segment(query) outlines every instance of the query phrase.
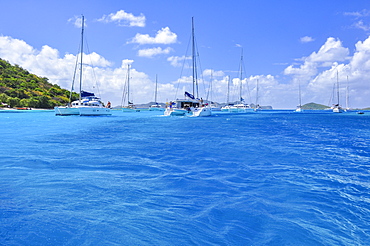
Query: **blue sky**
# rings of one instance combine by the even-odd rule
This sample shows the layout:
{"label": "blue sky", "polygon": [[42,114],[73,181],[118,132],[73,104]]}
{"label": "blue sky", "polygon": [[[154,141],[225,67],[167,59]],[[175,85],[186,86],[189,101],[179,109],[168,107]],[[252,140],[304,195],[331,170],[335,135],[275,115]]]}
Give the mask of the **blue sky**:
{"label": "blue sky", "polygon": [[212,80],[212,101],[226,102],[227,82],[231,81],[230,100],[237,100],[240,81],[238,73],[241,51],[244,55],[243,96],[248,103],[255,102],[257,80],[259,85],[259,103],[277,108],[295,108],[298,102],[298,83],[302,89],[302,103],[315,102],[330,106],[333,102],[333,88],[338,71],[340,86],[340,103],[345,106],[345,94],[349,92],[349,107],[370,107],[370,7],[367,1],[322,0],[304,1],[289,0],[277,1],[249,1],[243,0],[227,1],[152,1],[148,0],[128,1],[18,1],[0,1],[2,12],[0,16],[0,58],[19,65],[40,76],[48,77],[51,82],[70,90],[79,45],[81,29],[78,24],[82,14],[86,17],[85,35],[88,47],[84,46],[85,62],[83,88],[100,94],[104,101],[111,101],[115,105],[120,105],[127,71],[127,64],[131,64],[131,97],[135,103],[146,103],[154,100],[155,75],[158,74],[158,102],[164,102],[182,96],[185,90],[191,91],[190,74],[190,69],[182,68],[183,58],[189,56],[188,45],[191,33],[191,17],[195,19],[195,32],[200,62],[200,96],[205,96]]}

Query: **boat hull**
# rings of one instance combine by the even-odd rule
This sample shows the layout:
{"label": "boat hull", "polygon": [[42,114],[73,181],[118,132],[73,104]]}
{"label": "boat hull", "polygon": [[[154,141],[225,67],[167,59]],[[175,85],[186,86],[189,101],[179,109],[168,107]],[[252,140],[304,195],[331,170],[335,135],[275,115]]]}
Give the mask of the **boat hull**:
{"label": "boat hull", "polygon": [[73,107],[54,107],[55,115],[60,116],[79,115],[80,113],[79,108]]}
{"label": "boat hull", "polygon": [[198,108],[193,111],[193,116],[196,117],[204,117],[211,116],[212,114],[212,109],[208,107],[201,107],[203,108]]}
{"label": "boat hull", "polygon": [[96,116],[109,115],[113,114],[111,112],[111,109],[107,108],[99,107],[82,107],[78,109],[80,110],[80,116]]}
{"label": "boat hull", "polygon": [[149,111],[163,111],[166,109],[159,107],[151,107],[150,106]]}
{"label": "boat hull", "polygon": [[333,113],[342,113],[345,111],[343,109],[339,107],[335,107],[334,109],[333,107]]}
{"label": "boat hull", "polygon": [[122,112],[140,112],[140,109],[132,108],[122,108]]}
{"label": "boat hull", "polygon": [[168,108],[164,111],[164,115],[167,116],[185,116],[188,112],[188,111],[184,109],[180,109]]}

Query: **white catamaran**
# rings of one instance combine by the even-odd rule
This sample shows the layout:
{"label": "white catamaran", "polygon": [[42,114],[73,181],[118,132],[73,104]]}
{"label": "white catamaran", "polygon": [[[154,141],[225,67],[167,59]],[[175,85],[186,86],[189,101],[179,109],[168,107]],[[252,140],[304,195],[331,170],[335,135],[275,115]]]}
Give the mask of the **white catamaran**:
{"label": "white catamaran", "polygon": [[183,116],[187,115],[197,117],[212,116],[212,111],[210,105],[204,102],[202,98],[199,99],[198,94],[198,81],[197,68],[195,46],[194,23],[193,17],[192,20],[192,84],[193,94],[188,93],[190,92],[185,92],[185,99],[177,99],[168,103],[167,107],[164,113],[165,116]]}
{"label": "white catamaran", "polygon": [[[111,111],[110,108],[104,106],[104,105],[100,98],[95,96],[94,93],[86,92],[82,90],[82,81],[83,75],[82,77],[83,67],[83,45],[84,23],[84,16],[82,16],[82,20],[81,43],[80,66],[80,85],[79,83],[80,90],[79,95],[79,99],[70,103],[66,106],[60,106],[54,108],[56,115],[64,116],[73,115],[90,116],[111,115]],[[71,95],[73,90],[73,84],[72,86]],[[70,95],[70,101],[71,97]]]}
{"label": "white catamaran", "polygon": [[158,105],[157,98],[157,76],[156,74],[155,90],[155,99],[154,104],[149,107],[149,111],[164,111],[164,107],[163,109],[159,103]]}
{"label": "white catamaran", "polygon": [[295,112],[303,112],[303,109],[301,103],[301,90],[300,81],[299,84],[299,104],[296,109]]}
{"label": "white catamaran", "polygon": [[242,97],[243,86],[242,88],[243,74],[243,65],[244,67],[243,58],[243,51],[242,49],[241,58],[239,72],[239,84],[240,82],[239,89],[239,102],[236,104],[232,105],[228,105],[222,108],[221,110],[225,112],[236,113],[251,113],[255,112],[253,108],[252,109],[248,103],[247,105],[244,101],[246,100]]}
{"label": "white catamaran", "polygon": [[336,103],[333,107],[333,112],[336,113],[340,113],[344,112],[344,111],[340,105],[339,102],[339,97],[340,99],[339,92],[339,86],[338,71],[337,72],[337,105]]}
{"label": "white catamaran", "polygon": [[[127,79],[125,84],[124,87],[122,98],[122,111],[125,112],[140,112],[140,110],[136,108],[136,107],[130,99],[130,65],[128,65],[127,74]],[[127,106],[123,105],[126,100],[125,99],[127,95]]]}

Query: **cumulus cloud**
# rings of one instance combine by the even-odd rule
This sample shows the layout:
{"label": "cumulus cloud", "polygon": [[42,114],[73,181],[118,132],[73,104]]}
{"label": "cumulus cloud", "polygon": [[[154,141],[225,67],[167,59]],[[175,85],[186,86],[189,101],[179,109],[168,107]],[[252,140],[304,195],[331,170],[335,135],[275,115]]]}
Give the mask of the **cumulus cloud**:
{"label": "cumulus cloud", "polygon": [[334,62],[343,61],[346,59],[349,54],[349,49],[342,46],[342,42],[338,39],[337,39],[331,37],[327,39],[324,45],[320,48],[318,52],[314,52],[309,56],[301,59],[305,62],[298,67],[294,67],[294,65],[290,65],[284,70],[284,74],[289,75],[299,75],[307,79],[313,76],[317,73],[319,67],[326,67],[331,66]]}
{"label": "cumulus cloud", "polygon": [[126,26],[135,27],[133,26],[141,27],[145,27],[145,24],[146,18],[142,13],[138,16],[134,16],[132,13],[128,13],[123,10],[120,10],[115,13],[112,13],[108,15],[104,15],[102,18],[98,19],[98,21],[107,23],[112,22],[118,23],[119,25]]}
{"label": "cumulus cloud", "polygon": [[[24,41],[5,36],[0,36],[0,57],[5,60],[18,65],[39,76],[48,78],[50,83],[57,84],[63,88],[71,89],[73,76],[78,55],[67,54],[61,57],[58,50],[46,45],[40,50],[35,49]],[[120,67],[116,68],[112,68],[112,63],[97,53],[84,54],[83,77],[83,89],[89,91],[93,91],[105,101],[109,100],[115,105],[121,105],[123,87],[127,73],[127,65],[133,65],[134,60],[123,59]],[[130,73],[130,81],[132,94],[131,98],[136,103],[146,103],[151,100],[154,94],[155,82],[150,79],[148,75],[135,69],[131,66]],[[158,86],[158,100],[165,103],[167,95],[174,95],[175,87],[170,83],[166,84],[162,84]],[[79,89],[76,82],[74,91]]]}
{"label": "cumulus cloud", "polygon": [[147,34],[136,34],[134,38],[131,41],[131,43],[146,44],[169,44],[176,43],[177,41],[177,34],[176,34],[172,32],[171,31],[169,27],[165,27],[158,31],[155,37],[151,37]]}
{"label": "cumulus cloud", "polygon": [[[362,107],[369,106],[370,91],[367,84],[370,79],[370,36],[368,38],[355,44],[355,50],[352,55],[339,39],[328,38],[319,49],[306,56],[299,59],[299,64],[287,66],[284,71],[284,76],[276,75],[251,75],[243,80],[243,96],[249,104],[257,102],[261,105],[271,105],[275,108],[294,108],[298,102],[298,85],[301,85],[302,97],[302,103],[314,102],[329,105],[332,97],[333,85],[337,79],[337,73],[340,84],[340,91],[341,103],[345,102],[346,87],[348,82],[350,94],[350,106]],[[136,70],[134,60],[123,59],[121,66],[114,68],[110,62],[96,52],[84,55],[84,73],[83,88],[97,93],[105,101],[109,100],[115,105],[120,105],[127,71],[127,65],[131,65],[130,76],[132,99],[135,103],[146,103],[154,98],[155,81],[143,72]],[[39,49],[35,49],[24,41],[5,36],[0,36],[0,57],[12,63],[17,64],[33,73],[43,77],[47,77],[51,83],[57,84],[66,89],[70,89],[77,55],[71,54],[61,55],[58,50],[46,45]],[[217,102],[227,102],[227,91],[229,86],[229,102],[238,100],[240,91],[240,79],[227,76],[228,72],[219,70],[205,69],[202,76],[213,76],[212,80],[208,77],[199,80],[199,95],[204,98],[209,95],[210,99]],[[190,92],[192,85],[190,76],[183,76],[177,81],[158,84],[158,102],[164,102],[182,96],[185,90]],[[174,66],[183,66],[184,60],[189,61],[191,57],[181,56],[183,57],[172,56],[166,59]],[[257,97],[257,80],[259,85],[258,98]],[[94,66],[89,65],[92,62]]]}
{"label": "cumulus cloud", "polygon": [[315,40],[311,37],[309,36],[305,36],[300,38],[301,43],[305,43],[312,42]]}
{"label": "cumulus cloud", "polygon": [[138,56],[143,57],[148,57],[150,58],[157,55],[164,54],[169,54],[172,50],[172,48],[168,47],[164,49],[161,48],[161,47],[158,47],[154,48],[142,49],[138,51]]}
{"label": "cumulus cloud", "polygon": [[[334,101],[333,88],[338,79],[340,86],[340,104],[344,104],[347,91],[346,87],[348,86],[351,105],[361,107],[369,106],[366,98],[370,96],[370,92],[366,81],[370,81],[370,36],[364,41],[360,41],[355,44],[356,49],[353,56],[349,56],[349,49],[343,46],[339,39],[329,38],[318,52],[313,52],[310,56],[302,58],[303,63],[299,67],[289,66],[285,69],[284,74],[292,76],[292,80],[293,88],[298,88],[298,83],[302,83],[302,92],[303,96],[307,102],[315,102],[330,106]],[[294,95],[292,91],[291,95]]]}

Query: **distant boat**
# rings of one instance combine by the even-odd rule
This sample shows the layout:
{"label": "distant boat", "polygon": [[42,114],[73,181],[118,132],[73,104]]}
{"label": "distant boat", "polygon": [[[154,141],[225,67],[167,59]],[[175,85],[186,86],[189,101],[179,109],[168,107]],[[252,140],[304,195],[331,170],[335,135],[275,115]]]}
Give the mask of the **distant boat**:
{"label": "distant boat", "polygon": [[[165,116],[183,116],[187,115],[197,117],[203,117],[212,115],[212,111],[210,105],[204,104],[203,98],[199,99],[198,94],[198,85],[196,57],[195,45],[194,24],[194,20],[192,17],[192,77],[192,83],[193,95],[185,91],[184,95],[186,99],[178,99],[174,101],[169,103],[164,113]],[[196,91],[196,96],[195,94]]]}
{"label": "distant boat", "polygon": [[243,51],[242,49],[241,58],[239,72],[239,80],[240,84],[239,93],[240,102],[234,105],[230,105],[223,107],[222,111],[226,111],[232,113],[250,113],[254,112],[254,109],[249,106],[251,105],[244,103],[245,99],[242,96],[242,89],[243,71]]}
{"label": "distant boat", "polygon": [[339,102],[339,83],[338,74],[338,70],[337,73],[337,101],[338,99],[337,104],[336,103],[333,107],[333,112],[336,113],[340,113],[344,112],[344,111],[340,105]]}
{"label": "distant boat", "polygon": [[347,80],[346,95],[346,105],[345,112],[347,112],[351,111],[350,107],[349,106],[349,84],[348,77],[347,75]]}
{"label": "distant boat", "polygon": [[256,101],[254,111],[256,112],[262,110],[262,109],[258,103],[259,93],[259,81],[257,78],[256,87]]}
{"label": "distant boat", "polygon": [[300,81],[299,84],[299,104],[296,109],[295,112],[303,112],[302,106],[301,103],[301,90]]}
{"label": "distant boat", "polygon": [[[73,115],[90,116],[111,115],[111,111],[110,108],[105,107],[102,101],[92,93],[88,92],[82,91],[82,81],[83,75],[82,77],[83,67],[83,45],[84,23],[84,16],[82,16],[82,23],[81,40],[80,73],[80,87],[79,100],[74,101],[66,106],[62,106],[56,107],[54,109],[56,115],[64,116]],[[72,88],[70,98],[71,101],[72,90],[73,92],[73,85]]]}
{"label": "distant boat", "polygon": [[207,101],[209,102],[211,110],[214,111],[221,111],[221,107],[216,103],[212,101],[213,91],[213,80],[212,71],[211,73],[211,77],[210,84],[207,96]]}
{"label": "distant boat", "polygon": [[[122,98],[122,111],[125,112],[140,112],[140,110],[136,108],[136,107],[130,99],[130,65],[128,65],[127,71],[127,75],[126,84],[125,82]],[[124,106],[124,102],[127,95],[127,104],[128,105]]]}
{"label": "distant boat", "polygon": [[149,107],[149,111],[164,111],[164,108],[160,107],[162,106],[158,104],[157,99],[157,74],[156,76],[155,91],[155,104],[154,104]]}
{"label": "distant boat", "polygon": [[227,105],[226,105],[222,107],[221,106],[221,111],[225,112],[229,112],[231,106],[233,106],[233,104],[231,104],[229,100],[230,88],[230,77],[228,78],[227,89],[227,100],[226,98]]}

